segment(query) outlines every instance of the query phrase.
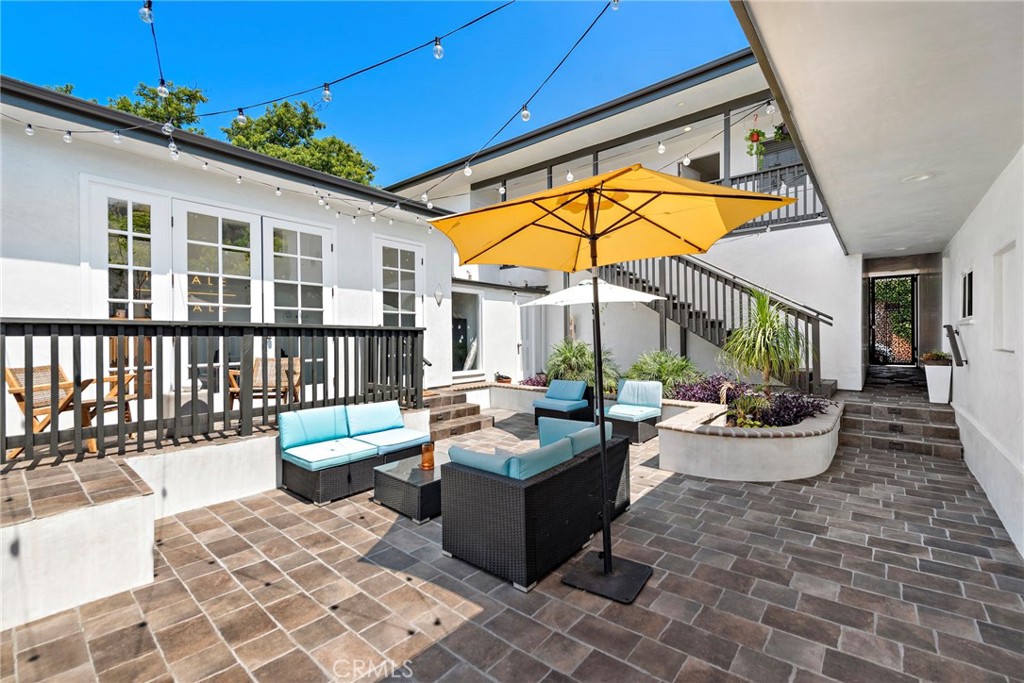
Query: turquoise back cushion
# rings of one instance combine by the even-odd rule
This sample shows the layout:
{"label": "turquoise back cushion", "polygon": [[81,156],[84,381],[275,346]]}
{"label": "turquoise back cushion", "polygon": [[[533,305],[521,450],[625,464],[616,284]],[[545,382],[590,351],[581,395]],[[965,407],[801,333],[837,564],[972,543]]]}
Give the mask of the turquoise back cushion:
{"label": "turquoise back cushion", "polygon": [[279,438],[282,451],[298,446],[349,437],[346,406],[333,406],[331,407],[315,408],[296,411],[283,412],[278,415]]}
{"label": "turquoise back cushion", "polygon": [[508,475],[513,478],[521,480],[527,479],[569,460],[573,457],[572,445],[569,439],[562,439],[554,443],[530,452],[508,459]]}
{"label": "turquoise back cushion", "polygon": [[562,419],[547,417],[540,417],[538,421],[538,429],[540,445],[547,446],[585,428],[595,426],[592,422]]}
{"label": "turquoise back cushion", "polygon": [[[599,427],[595,425],[576,432],[568,436],[572,446],[572,453],[574,456],[592,448],[599,446],[600,442],[600,436]],[[613,425],[609,422],[605,422],[605,429],[606,441],[612,437]]]}
{"label": "turquoise back cushion", "polygon": [[657,408],[661,406],[663,386],[661,382],[653,381],[626,380],[620,383],[617,402],[622,404]]}
{"label": "turquoise back cushion", "polygon": [[549,398],[563,400],[581,400],[587,386],[586,381],[553,380],[550,385],[545,395]]}
{"label": "turquoise back cushion", "polygon": [[488,472],[508,476],[508,470],[509,458],[501,456],[481,453],[455,446],[450,446],[448,455],[451,462]]}
{"label": "turquoise back cushion", "polygon": [[397,401],[383,402],[348,406],[348,425],[351,436],[355,436],[404,427],[404,423],[399,406]]}

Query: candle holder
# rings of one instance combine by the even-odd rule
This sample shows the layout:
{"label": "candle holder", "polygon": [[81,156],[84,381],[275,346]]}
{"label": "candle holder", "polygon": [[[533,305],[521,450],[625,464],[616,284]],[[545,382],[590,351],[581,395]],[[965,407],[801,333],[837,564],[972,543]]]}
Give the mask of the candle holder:
{"label": "candle holder", "polygon": [[434,443],[424,443],[421,448],[421,468],[425,470],[433,470],[435,466],[434,459]]}

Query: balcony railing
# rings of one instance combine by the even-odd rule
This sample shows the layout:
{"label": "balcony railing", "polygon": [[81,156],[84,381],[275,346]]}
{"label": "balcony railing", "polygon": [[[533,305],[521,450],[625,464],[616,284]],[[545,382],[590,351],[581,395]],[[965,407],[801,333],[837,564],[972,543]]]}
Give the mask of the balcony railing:
{"label": "balcony railing", "polygon": [[[739,229],[760,228],[776,225],[799,223],[808,223],[828,219],[828,214],[822,201],[807,172],[804,163],[797,163],[733,177],[729,181],[729,186],[737,189],[794,198],[796,202],[771,212],[745,224]],[[715,184],[724,184],[722,179],[711,181]]]}
{"label": "balcony railing", "polygon": [[234,323],[203,324],[116,320],[31,320],[6,318],[0,321],[0,373],[5,378],[4,409],[0,409],[0,445],[4,458],[83,457],[86,452],[123,454],[178,444],[184,439],[217,434],[251,435],[255,427],[274,425],[278,412],[311,407],[396,400],[404,407],[422,407],[423,371],[423,329],[417,328],[371,327],[328,327]]}

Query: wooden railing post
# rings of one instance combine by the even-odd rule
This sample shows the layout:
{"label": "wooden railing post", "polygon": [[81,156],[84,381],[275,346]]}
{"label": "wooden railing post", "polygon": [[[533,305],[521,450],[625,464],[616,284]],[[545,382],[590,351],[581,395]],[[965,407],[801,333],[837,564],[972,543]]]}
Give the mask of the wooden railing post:
{"label": "wooden railing post", "polygon": [[658,302],[659,324],[659,348],[663,351],[667,350],[668,345],[667,338],[667,320],[668,290],[667,285],[666,262],[665,257],[658,260],[659,276],[658,286],[660,289],[660,295],[666,297]]}
{"label": "wooden railing post", "polygon": [[[248,329],[243,332],[239,372],[240,378],[239,400],[241,413],[239,419],[240,433],[244,436],[252,435],[253,428],[253,391],[254,379],[253,375],[254,359],[254,338],[253,331]],[[264,386],[268,379],[264,376]],[[227,399],[227,389],[225,389],[225,399]],[[266,369],[264,365],[263,372],[266,376]]]}

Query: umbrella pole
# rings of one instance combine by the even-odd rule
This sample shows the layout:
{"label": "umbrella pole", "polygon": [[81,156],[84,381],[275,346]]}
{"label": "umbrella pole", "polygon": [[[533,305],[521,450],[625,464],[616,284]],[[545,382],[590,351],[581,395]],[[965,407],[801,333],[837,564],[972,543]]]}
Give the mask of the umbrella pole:
{"label": "umbrella pole", "polygon": [[607,458],[607,443],[605,429],[603,378],[603,350],[601,338],[600,306],[596,260],[596,254],[592,254],[593,265],[592,270],[594,342],[595,372],[595,392],[597,416],[596,422],[599,427],[603,499],[602,511],[603,559],[603,572],[608,575],[613,573],[611,530],[612,502],[609,498],[609,476]]}

